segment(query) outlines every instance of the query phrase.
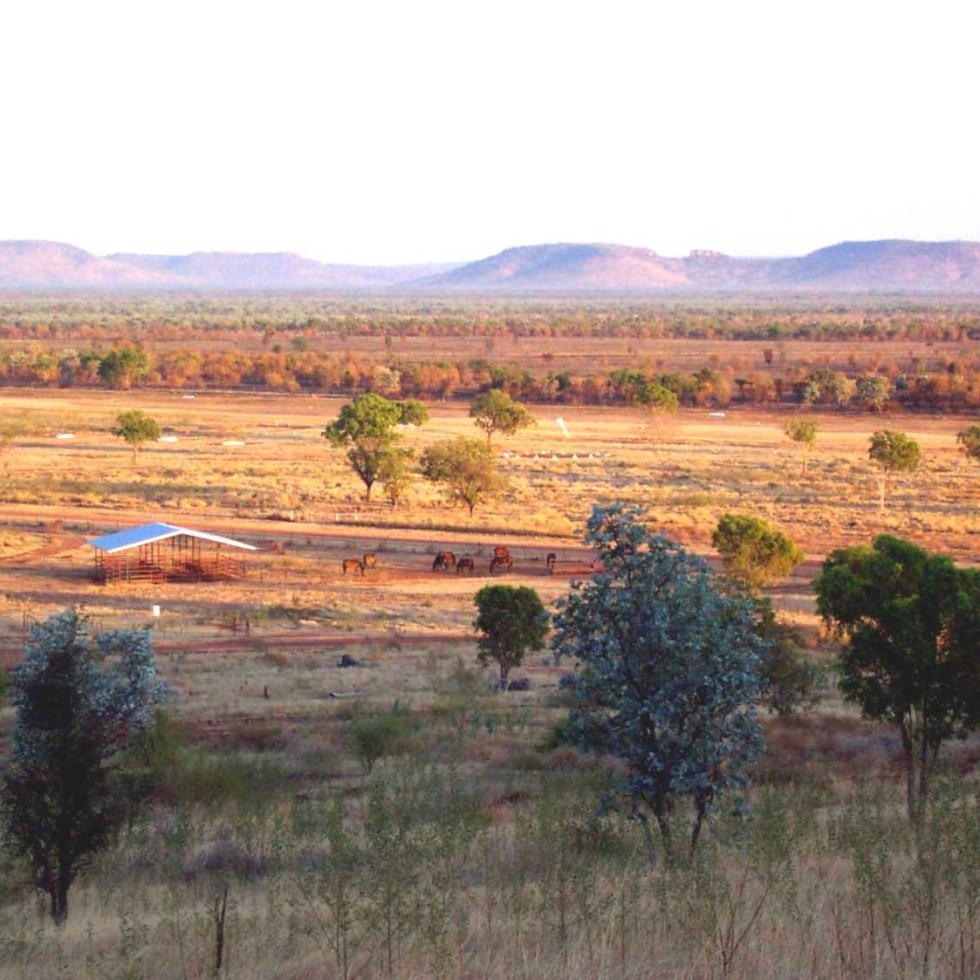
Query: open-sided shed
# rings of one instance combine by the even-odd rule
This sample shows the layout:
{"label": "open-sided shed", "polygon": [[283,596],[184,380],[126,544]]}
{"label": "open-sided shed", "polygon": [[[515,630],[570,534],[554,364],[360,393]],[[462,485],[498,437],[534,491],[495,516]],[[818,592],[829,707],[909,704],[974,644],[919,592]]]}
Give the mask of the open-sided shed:
{"label": "open-sided shed", "polygon": [[87,541],[95,550],[95,576],[100,582],[131,581],[165,582],[170,581],[207,581],[245,578],[246,562],[234,550],[255,551],[255,546],[222,536],[163,523],[152,523],[101,536]]}

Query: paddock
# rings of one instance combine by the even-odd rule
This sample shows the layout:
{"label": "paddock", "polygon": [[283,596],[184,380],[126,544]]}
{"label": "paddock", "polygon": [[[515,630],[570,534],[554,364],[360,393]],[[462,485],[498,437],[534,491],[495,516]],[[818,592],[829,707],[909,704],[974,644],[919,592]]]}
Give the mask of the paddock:
{"label": "paddock", "polygon": [[234,550],[255,551],[255,546],[226,537],[163,523],[153,523],[105,535],[87,542],[94,548],[94,577],[100,583],[121,582],[191,582],[233,580],[246,578],[247,564]]}

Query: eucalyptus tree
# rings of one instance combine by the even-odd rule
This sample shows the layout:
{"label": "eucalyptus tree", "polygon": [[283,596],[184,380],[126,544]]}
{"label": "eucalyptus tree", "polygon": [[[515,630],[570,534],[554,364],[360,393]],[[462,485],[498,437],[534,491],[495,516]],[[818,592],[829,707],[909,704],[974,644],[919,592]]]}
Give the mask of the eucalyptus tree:
{"label": "eucalyptus tree", "polygon": [[2,807],[6,837],[14,850],[28,857],[35,886],[49,897],[51,916],[60,924],[67,919],[69,889],[82,867],[107,844],[133,806],[132,791],[119,777],[120,756],[134,735],[151,724],[154,708],[167,698],[168,688],[156,675],[154,657],[147,630],[115,630],[91,637],[85,617],[69,609],[35,626],[27,639],[23,661],[11,671],[11,701],[17,714],[11,738],[11,760],[3,781]]}
{"label": "eucalyptus tree", "polygon": [[878,430],[871,436],[868,456],[879,468],[879,506],[882,511],[885,507],[886,493],[890,479],[896,472],[914,472],[919,466],[921,459],[921,450],[919,444],[904,433],[894,430]]}
{"label": "eucalyptus tree", "polygon": [[807,474],[809,456],[816,442],[818,431],[817,423],[811,420],[796,417],[788,419],[784,426],[784,431],[787,436],[798,448],[801,460],[801,477]]}
{"label": "eucalyptus tree", "polygon": [[691,801],[686,847],[691,855],[718,799],[749,784],[752,765],[764,745],[754,705],[763,691],[759,664],[766,647],[757,629],[755,604],[748,598],[720,588],[707,564],[672,542],[647,530],[640,510],[620,503],[605,508],[594,506],[584,541],[594,548],[603,571],[575,585],[567,599],[559,600],[551,647],[556,657],[573,659],[579,667],[573,688],[572,727],[582,745],[618,758],[625,764],[618,795],[644,829],[651,861],[657,861],[657,845],[650,819],[656,824],[663,853],[669,863],[677,858],[676,828],[684,799]]}

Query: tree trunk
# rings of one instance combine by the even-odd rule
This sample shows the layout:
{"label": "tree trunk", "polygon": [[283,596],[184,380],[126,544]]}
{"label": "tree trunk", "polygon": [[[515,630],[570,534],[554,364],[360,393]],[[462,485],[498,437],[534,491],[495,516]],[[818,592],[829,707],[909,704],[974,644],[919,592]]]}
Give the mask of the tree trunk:
{"label": "tree trunk", "polygon": [[69,879],[67,875],[59,874],[54,891],[51,896],[52,904],[52,915],[54,920],[57,925],[62,926],[66,923],[68,915],[68,903]]}
{"label": "tree trunk", "polygon": [[919,777],[916,806],[916,816],[915,823],[917,827],[921,825],[925,815],[925,811],[930,789],[930,767],[929,748],[925,730],[923,730],[921,741],[919,764]]}
{"label": "tree trunk", "polygon": [[689,860],[693,860],[699,840],[707,807],[707,802],[698,800],[695,803],[695,818],[693,824],[689,848]]}
{"label": "tree trunk", "polygon": [[906,776],[906,797],[908,817],[911,825],[916,823],[916,782],[914,749],[910,723],[903,718],[899,723],[903,758]]}

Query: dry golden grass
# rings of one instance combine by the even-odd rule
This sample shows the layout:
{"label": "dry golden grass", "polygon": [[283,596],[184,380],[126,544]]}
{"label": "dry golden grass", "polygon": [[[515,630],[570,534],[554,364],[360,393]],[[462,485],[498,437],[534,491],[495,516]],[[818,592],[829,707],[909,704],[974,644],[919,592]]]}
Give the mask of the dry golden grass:
{"label": "dry golden grass", "polygon": [[[695,550],[710,554],[710,533],[726,510],[762,515],[789,534],[806,552],[810,561],[773,594],[776,609],[816,638],[819,632],[807,583],[830,548],[863,543],[886,530],[968,562],[975,561],[980,495],[977,467],[957,452],[954,433],[968,423],[960,419],[827,414],[815,416],[821,429],[807,478],[800,478],[798,457],[781,430],[785,415],[732,410],[723,416],[691,410],[653,420],[637,411],[581,408],[536,408],[537,425],[513,437],[494,440],[511,489],[499,500],[478,507],[474,516],[448,506],[434,488],[418,482],[398,509],[360,502],[362,488],[339,451],[330,449],[320,432],[343,403],[334,398],[276,395],[7,391],[0,393],[0,412],[26,423],[29,431],[0,456],[4,521],[0,560],[0,652],[8,664],[18,656],[26,617],[41,618],[70,604],[83,605],[100,627],[153,624],[165,672],[183,648],[195,663],[178,672],[184,685],[202,692],[181,700],[179,709],[204,716],[285,711],[283,705],[305,703],[289,681],[281,693],[264,651],[289,651],[293,645],[325,664],[345,652],[384,651],[379,698],[413,687],[414,644],[433,636],[465,658],[472,656],[472,595],[484,582],[493,545],[506,542],[517,559],[511,582],[532,585],[548,603],[568,589],[567,576],[546,576],[543,559],[549,550],[574,563],[588,557],[580,545],[581,528],[593,502],[625,500],[646,506],[657,528]],[[162,520],[241,537],[258,545],[246,582],[98,587],[89,577],[92,557],[84,538],[150,520]],[[877,508],[877,475],[865,456],[869,434],[880,426],[903,429],[921,442],[925,458],[920,472],[895,481],[886,513]],[[108,432],[116,413],[135,406],[151,413],[178,442],[147,445],[135,461],[128,447]],[[436,404],[429,425],[405,434],[405,444],[418,449],[434,440],[475,431],[463,405]],[[478,575],[472,579],[431,573],[432,554],[443,547],[475,556]],[[370,550],[378,553],[379,567],[362,580],[342,577],[341,560]],[[247,613],[253,626],[247,639],[221,626]],[[320,707],[332,680],[325,676],[309,688]],[[568,423],[568,439],[554,420],[560,415]],[[149,609],[158,603],[163,615],[152,621]]]}

